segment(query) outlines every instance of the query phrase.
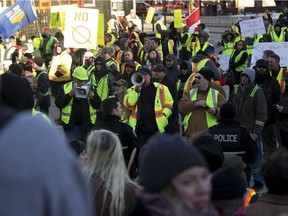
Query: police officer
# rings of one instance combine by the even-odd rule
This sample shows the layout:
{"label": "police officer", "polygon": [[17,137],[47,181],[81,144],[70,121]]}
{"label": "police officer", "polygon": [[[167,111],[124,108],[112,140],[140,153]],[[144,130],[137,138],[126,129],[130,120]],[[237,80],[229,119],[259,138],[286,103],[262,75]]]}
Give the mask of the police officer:
{"label": "police officer", "polygon": [[228,102],[223,104],[220,108],[220,119],[218,120],[218,124],[209,128],[209,132],[213,135],[214,139],[218,141],[221,145],[224,153],[227,152],[231,152],[242,157],[243,161],[247,164],[253,163],[256,159],[257,151],[256,145],[254,140],[250,134],[249,130],[242,126],[234,120],[236,115],[236,108],[234,104]]}

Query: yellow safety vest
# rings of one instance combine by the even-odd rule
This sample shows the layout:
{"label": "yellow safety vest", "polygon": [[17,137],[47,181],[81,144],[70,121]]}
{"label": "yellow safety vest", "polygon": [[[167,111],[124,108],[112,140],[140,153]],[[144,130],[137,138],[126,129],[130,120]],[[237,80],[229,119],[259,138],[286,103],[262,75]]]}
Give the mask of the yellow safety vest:
{"label": "yellow safety vest", "polygon": [[161,30],[167,30],[166,26],[159,20],[155,23],[154,27],[156,32],[156,38],[162,39],[161,38],[161,33],[158,32],[156,28],[156,25],[159,24],[160,24],[161,28]]}
{"label": "yellow safety vest", "polygon": [[[234,69],[238,72],[241,72],[245,70],[247,67],[248,60],[247,62],[247,59],[244,63],[236,68]],[[234,60],[236,62],[238,62],[241,58],[244,52],[247,52],[242,50],[236,57]],[[233,55],[235,51],[236,50],[234,50],[230,57],[230,59]]]}
{"label": "yellow safety vest", "polygon": [[[285,83],[283,79],[284,71],[284,70],[285,69],[281,68],[276,78],[279,83],[279,84],[281,88],[282,92],[283,93],[285,89]],[[272,72],[270,70],[270,76],[272,76]]]}
{"label": "yellow safety vest", "polygon": [[183,44],[179,42],[179,50],[182,50],[182,48],[186,48],[186,50],[190,52],[191,50],[191,46],[190,48],[191,44],[191,35],[189,33],[185,32],[186,33],[181,33],[181,37],[183,38],[186,34],[188,37],[185,43]]}
{"label": "yellow safety vest", "polygon": [[272,31],[270,35],[271,35],[272,41],[273,42],[284,42],[285,41],[284,32],[283,30],[279,30],[281,31],[279,36],[277,35],[275,31]]}
{"label": "yellow safety vest", "polygon": [[45,114],[41,112],[37,111],[33,108],[32,109],[32,116],[39,116],[51,125],[52,125],[52,124],[48,116]]}
{"label": "yellow safety vest", "polygon": [[[61,119],[65,124],[69,124],[70,119],[71,115],[73,100],[73,98],[71,98],[70,103],[69,101],[68,105],[63,108],[62,107],[61,114]],[[97,116],[96,115],[96,111],[91,105],[89,99],[88,100],[89,109],[90,115],[90,120],[93,125],[96,121]],[[63,88],[64,90],[64,94],[69,94],[73,87],[73,82],[69,82],[69,83],[64,84]]]}
{"label": "yellow safety vest", "polygon": [[[206,104],[211,108],[217,108],[218,100],[218,94],[219,92],[217,90],[210,88],[206,99]],[[217,118],[213,115],[209,113],[206,110],[206,120],[208,128],[213,126],[217,124]],[[194,88],[190,90],[190,100],[192,101],[196,101],[197,99],[197,94],[198,88]],[[191,118],[192,114],[192,112],[188,113],[190,114],[185,115],[183,122],[184,124],[184,131],[186,131],[188,127],[189,119]]]}
{"label": "yellow safety vest", "polygon": [[[168,88],[162,84],[154,82],[154,86],[156,87],[156,96],[154,106],[155,117],[157,126],[160,133],[163,133],[168,123],[168,117],[172,114],[173,102],[174,102]],[[124,98],[124,104],[128,109],[132,110],[129,120],[129,125],[135,130],[137,123],[138,108],[136,104],[137,104],[138,98],[140,94],[134,91],[135,87],[136,86],[134,86],[129,89],[128,89],[127,93]]]}
{"label": "yellow safety vest", "polygon": [[232,53],[234,50],[234,46],[235,46],[234,42],[229,42],[225,43],[224,41],[223,45],[224,43],[224,48],[222,52],[222,54],[232,54]]}
{"label": "yellow safety vest", "polygon": [[108,82],[108,76],[109,76],[108,74],[104,76],[97,82],[96,78],[94,74],[92,74],[90,80],[93,85],[96,89],[97,90],[97,94],[98,94],[102,101],[106,99],[108,96],[109,89]]}

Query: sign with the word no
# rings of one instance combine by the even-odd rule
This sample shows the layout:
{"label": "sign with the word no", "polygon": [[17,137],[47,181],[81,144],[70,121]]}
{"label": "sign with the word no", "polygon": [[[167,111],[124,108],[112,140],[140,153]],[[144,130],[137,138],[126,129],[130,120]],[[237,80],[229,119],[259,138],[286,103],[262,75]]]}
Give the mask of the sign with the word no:
{"label": "sign with the word no", "polygon": [[97,43],[98,18],[99,11],[98,9],[78,8],[69,8],[66,12],[65,24],[64,41],[64,47],[71,48],[77,48],[96,49]]}

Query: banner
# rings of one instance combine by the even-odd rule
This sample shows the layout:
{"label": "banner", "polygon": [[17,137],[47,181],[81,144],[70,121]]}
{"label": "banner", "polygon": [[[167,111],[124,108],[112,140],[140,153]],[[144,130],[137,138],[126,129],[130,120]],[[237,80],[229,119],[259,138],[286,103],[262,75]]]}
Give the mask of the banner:
{"label": "banner", "polygon": [[243,21],[240,22],[241,34],[242,37],[246,37],[253,36],[256,34],[265,34],[266,32],[262,16],[254,19],[251,19]]}
{"label": "banner", "polygon": [[230,68],[229,67],[230,54],[219,54],[218,57],[218,63],[220,64],[220,68],[224,71],[226,71]]}
{"label": "banner", "polygon": [[288,46],[288,42],[269,42],[265,43],[256,43],[254,46],[252,53],[251,64],[254,65],[258,59],[261,59],[265,50],[271,50],[275,52],[280,58],[280,66],[283,67],[287,67],[288,65],[288,58],[287,54]]}
{"label": "banner", "polygon": [[199,23],[200,25],[200,12],[199,8],[196,8],[186,19],[186,24],[189,28],[189,32],[190,34],[194,33],[195,29],[196,28]]}
{"label": "banner", "polygon": [[24,1],[23,0],[19,0],[9,7],[3,11],[0,15],[0,36],[4,39],[10,38],[16,31],[21,29],[21,28],[34,21],[37,19],[37,16],[32,5],[32,0],[28,0]]}
{"label": "banner", "polygon": [[182,10],[180,9],[175,9],[174,12],[174,28],[182,28]]}
{"label": "banner", "polygon": [[98,18],[98,26],[97,41],[98,44],[103,46],[105,45],[104,36],[105,31],[104,30],[105,25],[104,24],[104,15],[103,13],[99,13]]}
{"label": "banner", "polygon": [[68,8],[66,11],[65,24],[64,43],[64,47],[77,48],[96,49],[97,45],[98,20],[99,9],[77,8]]}

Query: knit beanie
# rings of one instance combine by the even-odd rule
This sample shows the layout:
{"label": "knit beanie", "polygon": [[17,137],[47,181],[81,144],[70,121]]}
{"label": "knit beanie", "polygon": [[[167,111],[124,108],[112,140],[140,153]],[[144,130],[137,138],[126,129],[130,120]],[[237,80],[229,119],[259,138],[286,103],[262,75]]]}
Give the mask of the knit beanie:
{"label": "knit beanie", "polygon": [[23,67],[19,64],[13,63],[9,66],[9,71],[13,74],[18,76],[22,76],[23,71]]}
{"label": "knit beanie", "polygon": [[215,172],[212,178],[212,189],[213,187],[212,194],[212,200],[226,200],[238,198],[242,198],[246,192],[246,188],[245,181],[242,176],[238,173],[236,169],[232,167],[228,167],[226,168],[218,170],[216,173]]}
{"label": "knit beanie", "polygon": [[200,73],[207,81],[211,82],[211,81],[214,76],[214,75],[211,70],[211,69],[207,67],[204,67],[200,69],[197,73]]}
{"label": "knit beanie", "polygon": [[227,102],[223,104],[220,108],[220,118],[225,119],[234,119],[236,115],[236,108],[234,104]]}
{"label": "knit beanie", "polygon": [[188,69],[187,61],[183,61],[182,63],[181,61],[180,68],[181,69]]}
{"label": "knit beanie", "polygon": [[174,177],[189,168],[196,166],[207,166],[205,160],[199,151],[193,146],[188,144],[186,140],[178,134],[169,135],[167,134],[157,134],[152,137],[142,149],[139,156],[139,184],[143,186],[149,192],[156,192],[171,182]]}
{"label": "knit beanie", "polygon": [[202,154],[206,160],[209,166],[210,171],[213,172],[219,169],[221,166],[224,160],[224,157],[223,150],[220,143],[216,140],[210,135],[202,135],[194,140],[192,143]]}
{"label": "knit beanie", "polygon": [[212,46],[207,46],[207,47],[204,51],[208,53],[213,53],[211,54],[215,53],[215,48]]}

